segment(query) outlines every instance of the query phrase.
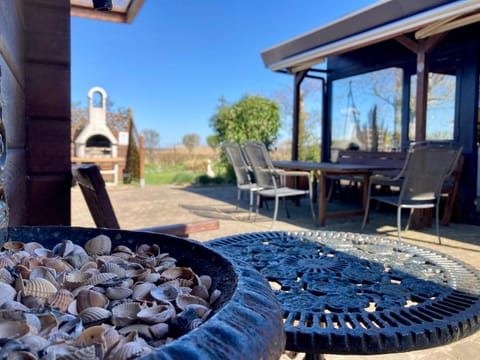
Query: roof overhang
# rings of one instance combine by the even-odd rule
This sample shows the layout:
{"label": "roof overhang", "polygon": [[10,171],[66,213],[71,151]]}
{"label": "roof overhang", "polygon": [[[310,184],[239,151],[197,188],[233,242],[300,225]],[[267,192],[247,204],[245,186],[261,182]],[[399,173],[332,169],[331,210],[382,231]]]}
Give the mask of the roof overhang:
{"label": "roof overhang", "polygon": [[92,0],[70,0],[71,8],[71,16],[76,16],[80,17],[113,22],[124,23],[131,23],[134,19],[144,3],[144,0],[112,0],[112,11],[98,11],[93,9]]}
{"label": "roof overhang", "polygon": [[322,63],[328,57],[338,55],[413,32],[418,39],[427,37],[459,27],[480,21],[480,2],[476,0],[459,0],[455,1],[435,0],[384,0],[357,12],[326,25],[265,50],[261,54],[265,65],[273,71],[283,71],[294,73],[308,69],[315,65]]}

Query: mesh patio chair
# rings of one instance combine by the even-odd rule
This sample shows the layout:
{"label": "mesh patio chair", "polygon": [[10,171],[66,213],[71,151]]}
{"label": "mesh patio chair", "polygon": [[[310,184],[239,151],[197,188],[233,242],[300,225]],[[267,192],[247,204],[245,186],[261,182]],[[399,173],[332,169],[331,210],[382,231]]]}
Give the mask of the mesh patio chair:
{"label": "mesh patio chair", "polygon": [[[248,141],[243,144],[243,149],[254,173],[256,183],[260,188],[257,192],[257,198],[256,213],[258,216],[260,201],[261,197],[272,198],[275,200],[272,228],[274,227],[278,212],[278,205],[280,197],[284,200],[288,197],[298,197],[308,195],[312,217],[314,224],[316,220],[313,207],[312,194],[312,186],[309,173],[304,171],[287,171],[275,168],[273,165],[267,150],[263,143],[254,141]],[[292,188],[286,185],[286,176],[307,177],[309,189],[308,190]],[[289,217],[288,210],[284,202],[287,213],[287,217]]]}
{"label": "mesh patio chair", "polygon": [[[435,208],[435,213],[436,231],[438,238],[439,244],[441,244],[441,240],[439,232],[439,205],[442,187],[446,178],[449,177],[457,165],[458,160],[461,155],[462,147],[457,146],[450,142],[444,142],[424,141],[412,143],[408,151],[404,167],[396,177],[389,179],[383,176],[371,178],[366,207],[362,225],[362,229],[364,228],[368,219],[370,203],[373,200],[392,205],[397,207],[397,221],[398,239],[401,240],[401,211],[405,208],[410,209],[410,213],[406,229],[408,231],[412,215],[415,209],[420,209]],[[399,186],[400,188],[398,195],[379,195],[373,194],[373,189],[378,185],[386,185]]]}
{"label": "mesh patio chair", "polygon": [[228,160],[234,171],[236,179],[237,193],[237,209],[240,205],[241,197],[242,192],[247,191],[249,192],[249,219],[253,210],[254,193],[258,191],[259,187],[256,183],[252,181],[252,171],[239,144],[235,142],[226,141],[222,143],[222,147]]}

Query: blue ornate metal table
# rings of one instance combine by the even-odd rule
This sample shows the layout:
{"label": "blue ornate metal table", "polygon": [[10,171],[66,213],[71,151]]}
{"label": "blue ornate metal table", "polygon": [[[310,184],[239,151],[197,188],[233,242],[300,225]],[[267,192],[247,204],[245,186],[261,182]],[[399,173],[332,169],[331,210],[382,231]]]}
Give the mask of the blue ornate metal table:
{"label": "blue ornate metal table", "polygon": [[212,240],[207,245],[238,261],[247,262],[267,278],[281,305],[287,339],[286,349],[294,351],[307,353],[307,358],[321,358],[321,354],[374,354],[400,352],[423,349],[446,344],[467,336],[480,329],[480,272],[446,255],[406,243],[361,234],[325,232],[264,232],[243,234]]}

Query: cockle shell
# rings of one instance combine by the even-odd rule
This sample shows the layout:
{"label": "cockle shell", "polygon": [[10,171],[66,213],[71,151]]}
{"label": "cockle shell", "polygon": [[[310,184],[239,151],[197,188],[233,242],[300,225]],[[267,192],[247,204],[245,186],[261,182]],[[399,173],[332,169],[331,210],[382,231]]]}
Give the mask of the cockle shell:
{"label": "cockle shell", "polygon": [[192,288],[191,295],[199,297],[207,301],[209,301],[210,295],[207,288],[205,286],[201,285],[197,285]]}
{"label": "cockle shell", "polygon": [[85,309],[92,307],[97,307],[104,308],[109,304],[109,299],[103,294],[97,291],[95,291],[90,289],[86,289],[79,292],[76,298],[77,308],[77,312],[80,313]]}
{"label": "cockle shell", "polygon": [[116,306],[112,308],[112,321],[113,325],[121,327],[126,326],[132,323],[137,320],[137,315],[142,309],[141,304],[134,302],[130,303],[123,303]]}
{"label": "cockle shell", "polygon": [[89,279],[88,284],[96,286],[94,285],[96,285],[105,283],[113,279],[119,278],[118,277],[116,274],[112,273],[99,273],[95,275],[94,275]]}
{"label": "cockle shell", "polygon": [[43,266],[39,266],[32,269],[29,275],[30,280],[38,278],[42,278],[47,280],[52,283],[55,287],[59,287],[58,283],[56,279],[56,272],[54,269]]}
{"label": "cockle shell", "polygon": [[153,324],[157,323],[166,322],[176,316],[176,312],[174,307],[171,303],[167,302],[162,302],[161,304],[145,308],[138,312],[137,317],[142,320],[148,323]]}
{"label": "cockle shell", "polygon": [[211,293],[209,301],[210,306],[211,305],[215,303],[221,295],[223,293],[220,290],[216,289]]}
{"label": "cockle shell", "polygon": [[112,245],[112,243],[109,237],[105,235],[101,234],[89,240],[85,243],[84,247],[87,253],[92,256],[99,255],[105,255],[110,254]]}
{"label": "cockle shell", "polygon": [[151,331],[151,326],[146,324],[141,324],[135,323],[137,324],[126,325],[128,326],[123,327],[120,329],[118,331],[120,335],[127,335],[133,331],[137,332],[139,336],[140,336],[144,339],[149,340],[153,340],[154,336]]}
{"label": "cockle shell", "polygon": [[34,255],[35,255],[35,251],[38,249],[45,249],[43,245],[37,242],[32,242],[34,241],[30,242],[24,243],[24,250],[28,252],[29,254]]}
{"label": "cockle shell", "polygon": [[176,304],[179,309],[184,310],[186,309],[188,305],[193,304],[197,304],[202,305],[206,307],[209,307],[209,303],[203,299],[199,297],[187,294],[181,294],[179,295],[178,295],[176,300]]}
{"label": "cockle shell", "polygon": [[1,256],[0,257],[0,267],[4,268],[7,267],[13,267],[16,265],[15,261],[13,261],[11,257],[7,255],[3,255]]}
{"label": "cockle shell", "polygon": [[43,265],[47,267],[54,268],[57,273],[66,272],[70,272],[74,269],[71,264],[59,258],[44,258]]}
{"label": "cockle shell", "polygon": [[70,344],[61,343],[59,344],[55,344],[48,347],[46,353],[46,358],[48,359],[53,358],[58,359],[81,360],[98,360],[95,347],[94,345],[88,346],[74,346]]}
{"label": "cockle shell", "polygon": [[24,249],[24,243],[19,241],[5,241],[7,242],[3,243],[3,249],[12,251],[16,252]]}
{"label": "cockle shell", "polygon": [[112,273],[117,275],[117,276],[121,278],[126,276],[126,270],[119,265],[119,264],[112,262],[106,262],[99,267],[100,272],[105,273]]}
{"label": "cockle shell", "polygon": [[161,339],[168,335],[169,331],[169,325],[166,323],[158,323],[150,326],[150,330],[153,336],[158,339]]}
{"label": "cockle shell", "polygon": [[63,312],[66,312],[70,303],[74,300],[74,296],[73,295],[69,290],[65,289],[59,289],[54,295],[50,296],[47,300],[47,302],[51,307],[56,308]]}
{"label": "cockle shell", "polygon": [[143,283],[138,283],[134,286],[133,291],[132,298],[135,300],[141,301],[146,299],[150,294],[150,292],[155,286],[154,284],[147,282]]}
{"label": "cockle shell", "polygon": [[46,348],[46,347],[50,345],[49,341],[43,337],[36,335],[26,335],[21,338],[22,341],[25,346],[29,349],[34,352],[39,352]]}
{"label": "cockle shell", "polygon": [[31,330],[29,325],[20,321],[2,321],[0,324],[0,339],[12,339],[19,338],[28,334],[29,334]]}
{"label": "cockle shell", "polygon": [[105,291],[105,294],[109,299],[114,300],[121,300],[126,298],[132,295],[133,291],[132,289],[121,287],[107,287]]}
{"label": "cockle shell", "polygon": [[135,341],[133,341],[125,344],[120,347],[114,354],[114,358],[118,360],[127,360],[142,356],[152,351],[152,348],[142,345]]}
{"label": "cockle shell", "polygon": [[200,283],[208,289],[206,290],[209,290],[212,284],[212,278],[208,275],[202,275],[200,276],[199,277]]}
{"label": "cockle shell", "polygon": [[107,342],[105,337],[105,333],[107,328],[102,325],[93,326],[85,329],[79,337],[75,339],[75,343],[81,344],[86,346],[93,345],[100,345],[103,354],[107,351]]}
{"label": "cockle shell", "polygon": [[70,240],[63,240],[63,241],[59,243],[53,247],[52,252],[53,256],[57,256],[64,257],[68,255],[73,251],[75,246],[73,242]]}
{"label": "cockle shell", "polygon": [[150,294],[155,300],[166,301],[174,301],[177,297],[179,293],[179,288],[171,285],[160,285],[150,290]]}
{"label": "cockle shell", "polygon": [[3,282],[9,284],[13,284],[15,279],[14,278],[10,272],[5,268],[0,268],[0,282]]}
{"label": "cockle shell", "polygon": [[174,267],[176,268],[167,269],[161,273],[162,276],[166,281],[171,280],[178,280],[182,286],[192,287],[199,284],[199,280],[198,276],[194,273],[192,269],[187,267]]}
{"label": "cockle shell", "polygon": [[92,307],[85,309],[79,313],[79,315],[82,321],[86,324],[88,324],[98,322],[102,322],[106,320],[111,318],[112,314],[109,310],[99,307]]}
{"label": "cockle shell", "polygon": [[68,255],[64,256],[64,260],[73,266],[74,268],[79,269],[85,264],[89,261],[89,257],[87,253],[82,247],[78,245],[74,245],[74,248]]}
{"label": "cockle shell", "polygon": [[40,278],[28,280],[26,284],[23,289],[23,296],[33,296],[45,301],[52,295],[56,293],[57,289],[50,281]]}
{"label": "cockle shell", "polygon": [[8,357],[7,360],[38,360],[38,357],[33,353],[29,351],[12,351],[8,353]]}
{"label": "cockle shell", "polygon": [[69,273],[65,276],[64,281],[64,286],[68,289],[72,290],[80,287],[87,284],[92,277],[93,275],[89,273],[77,271]]}

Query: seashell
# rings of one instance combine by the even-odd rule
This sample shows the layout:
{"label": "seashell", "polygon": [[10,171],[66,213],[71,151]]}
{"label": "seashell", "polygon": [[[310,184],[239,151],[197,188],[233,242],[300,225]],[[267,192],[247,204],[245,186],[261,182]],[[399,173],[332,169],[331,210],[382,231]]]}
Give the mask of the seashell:
{"label": "seashell", "polygon": [[132,289],[121,287],[109,287],[105,290],[105,294],[109,299],[114,300],[121,300],[126,298],[132,295],[133,291]]}
{"label": "seashell", "polygon": [[121,338],[121,336],[118,331],[115,327],[108,325],[103,324],[103,325],[106,329],[104,333],[105,341],[108,349],[112,348],[114,345],[118,343]]}
{"label": "seashell", "polygon": [[122,245],[118,245],[113,249],[112,254],[113,255],[117,253],[125,253],[131,256],[135,255],[134,254],[134,253],[128,246]]}
{"label": "seashell", "polygon": [[102,353],[105,353],[107,349],[107,342],[105,338],[105,333],[107,329],[102,325],[93,326],[85,329],[79,337],[75,339],[75,343],[81,344],[85,346],[95,345],[99,345],[102,349]]}
{"label": "seashell", "polygon": [[128,325],[118,330],[119,334],[124,336],[134,331],[145,340],[152,340],[154,337],[151,331],[151,326],[146,324],[131,324],[133,325]]}
{"label": "seashell", "polygon": [[0,339],[14,339],[19,338],[26,335],[30,333],[31,330],[29,325],[20,321],[0,321]]}
{"label": "seashell", "polygon": [[135,303],[123,303],[116,306],[112,308],[112,321],[113,325],[121,327],[126,326],[132,323],[137,319],[137,315],[142,309],[139,303],[133,302]]}
{"label": "seashell", "polygon": [[105,235],[101,234],[87,241],[84,246],[85,250],[88,254],[92,256],[101,255],[105,255],[110,254],[112,245],[112,243],[109,237]]}
{"label": "seashell", "polygon": [[199,284],[199,279],[197,275],[193,271],[191,268],[183,267],[174,267],[176,268],[167,269],[161,273],[162,276],[166,281],[171,280],[177,280],[180,282],[180,286],[192,287]]}
{"label": "seashell", "polygon": [[95,261],[89,261],[87,262],[81,266],[80,271],[83,272],[87,271],[91,269],[98,269],[98,265],[97,264]]}
{"label": "seashell", "polygon": [[74,268],[79,269],[85,264],[89,261],[89,257],[87,253],[82,247],[78,245],[74,245],[74,249],[66,256],[65,255],[64,260],[73,266]]}
{"label": "seashell", "polygon": [[119,264],[112,262],[107,262],[103,264],[102,264],[99,269],[101,273],[113,273],[117,275],[118,277],[122,278],[126,276],[126,270],[119,265]]}
{"label": "seashell", "polygon": [[31,310],[40,310],[44,307],[45,303],[45,299],[42,299],[35,296],[22,296],[21,298],[21,302]]}
{"label": "seashell", "polygon": [[120,347],[115,353],[115,359],[120,360],[129,360],[138,357],[142,356],[152,351],[152,348],[142,345],[135,341],[133,341],[125,344]]}
{"label": "seashell", "polygon": [[179,293],[179,291],[178,287],[170,285],[162,285],[154,288],[150,290],[150,294],[153,299],[163,301],[174,301],[177,297]]}
{"label": "seashell", "polygon": [[155,272],[156,273],[146,273],[138,277],[138,280],[141,281],[145,282],[156,283],[160,278],[160,274]]}
{"label": "seashell", "polygon": [[13,284],[15,279],[10,272],[5,268],[0,268],[0,282],[3,282],[11,285],[12,284]]}
{"label": "seashell", "polygon": [[98,360],[95,347],[94,345],[86,346],[74,346],[70,344],[62,343],[58,344],[55,344],[48,347],[45,358],[49,359],[53,358],[58,359],[81,360]]}
{"label": "seashell", "polygon": [[33,242],[24,243],[24,250],[28,252],[29,254],[34,255],[35,255],[35,251],[39,249],[45,249],[43,245],[37,242],[35,242],[31,241]]}
{"label": "seashell", "polygon": [[58,329],[59,321],[56,315],[52,312],[46,312],[42,313],[36,314],[37,317],[40,322],[40,327],[38,330],[38,335],[46,337],[50,336]]}
{"label": "seashell", "polygon": [[70,272],[74,269],[71,264],[59,258],[44,258],[43,265],[47,267],[55,269],[56,273],[66,272]]}
{"label": "seashell", "polygon": [[90,307],[86,309],[85,309],[79,313],[79,315],[81,319],[85,324],[89,324],[98,322],[102,322],[106,320],[111,318],[112,314],[110,311],[101,307]]}
{"label": "seashell", "polygon": [[187,305],[186,309],[194,309],[196,312],[199,318],[206,319],[210,315],[211,311],[211,309],[210,308],[203,305],[197,304],[190,304],[188,305]]}
{"label": "seashell", "polygon": [[113,279],[119,278],[118,277],[116,274],[112,273],[99,273],[95,275],[94,275],[89,279],[88,284],[95,286],[96,285],[105,283]]}
{"label": "seashell", "polygon": [[50,257],[52,252],[51,251],[50,249],[46,249],[46,248],[41,247],[33,250],[33,255],[40,257]]}
{"label": "seashell", "polygon": [[19,241],[6,241],[2,246],[3,249],[12,251],[14,252],[19,251],[24,249],[24,243]]}
{"label": "seashell", "polygon": [[38,357],[33,353],[29,351],[13,351],[8,353],[7,360],[38,360]]}
{"label": "seashell", "polygon": [[215,303],[221,295],[222,292],[220,290],[216,289],[211,293],[209,301],[210,306],[211,305]]}
{"label": "seashell", "polygon": [[0,255],[0,267],[4,268],[8,267],[12,268],[16,265],[15,261],[13,261],[11,257],[4,254],[2,255]]}
{"label": "seashell", "polygon": [[14,300],[7,300],[2,304],[0,308],[3,310],[14,310],[25,311],[30,311],[30,308],[19,302]]}
{"label": "seashell", "polygon": [[212,278],[208,275],[201,275],[199,278],[201,284],[207,288],[207,290],[209,290],[212,284]]}
{"label": "seashell", "polygon": [[99,292],[92,290],[85,289],[79,292],[76,298],[77,308],[77,312],[80,313],[84,310],[91,307],[96,307],[105,308],[109,303],[109,299],[103,294]]}
{"label": "seashell", "polygon": [[63,283],[66,288],[72,290],[74,289],[82,286],[88,284],[93,275],[92,274],[83,272],[76,271],[70,273],[65,276],[64,283]]}
{"label": "seashell", "polygon": [[55,256],[65,257],[71,253],[74,249],[74,243],[70,240],[63,240],[62,242],[55,245],[52,249],[52,255]]}
{"label": "seashell", "polygon": [[59,288],[59,285],[56,279],[56,272],[54,269],[43,266],[39,266],[32,269],[29,275],[30,280],[38,278],[42,278],[47,280],[52,283],[55,287]]}
{"label": "seashell", "polygon": [[190,293],[191,295],[199,297],[207,301],[209,301],[210,295],[207,288],[205,286],[201,285],[197,285],[193,287],[191,292]]}
{"label": "seashell", "polygon": [[73,295],[69,290],[65,289],[59,289],[54,295],[50,296],[47,300],[47,304],[54,308],[58,308],[60,311],[65,312],[68,310],[68,307],[74,299]]}
{"label": "seashell", "polygon": [[162,302],[161,304],[146,308],[141,310],[137,315],[138,318],[148,323],[152,324],[164,322],[168,321],[176,316],[176,312],[174,307],[171,303],[167,302]]}
{"label": "seashell", "polygon": [[21,338],[21,339],[23,343],[29,350],[33,352],[37,352],[37,353],[43,350],[48,346],[51,345],[49,341],[43,337],[36,335],[26,335]]}
{"label": "seashell", "polygon": [[15,269],[20,275],[23,279],[29,279],[30,277],[31,270],[28,266],[21,264],[17,264],[15,267]]}
{"label": "seashell", "polygon": [[181,336],[193,329],[198,327],[200,324],[198,320],[200,320],[197,313],[195,309],[189,308],[180,313],[176,317],[171,320],[170,325],[170,335],[176,337]]}
{"label": "seashell", "polygon": [[179,295],[178,295],[176,300],[176,304],[179,309],[184,310],[186,309],[188,305],[195,304],[204,305],[202,306],[209,307],[209,303],[203,299],[199,297],[187,294],[181,294]]}
{"label": "seashell", "polygon": [[150,326],[150,331],[155,338],[157,339],[161,339],[167,336],[169,332],[169,325],[166,323],[158,323]]}
{"label": "seashell", "polygon": [[23,296],[33,296],[45,301],[52,295],[56,294],[57,288],[51,282],[45,279],[39,278],[37,279],[28,280],[28,281],[24,287],[23,292]]}
{"label": "seashell", "polygon": [[151,290],[155,287],[155,285],[151,283],[146,282],[144,283],[138,283],[134,286],[133,290],[132,297],[135,300],[141,301],[146,299],[149,295]]}

